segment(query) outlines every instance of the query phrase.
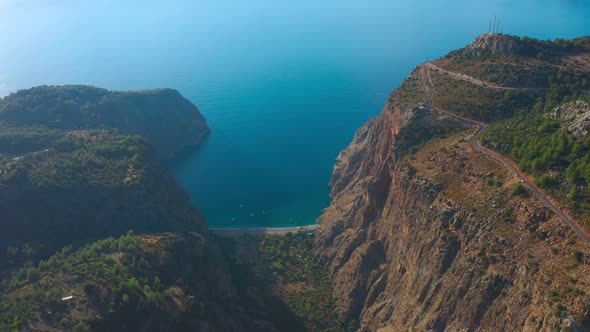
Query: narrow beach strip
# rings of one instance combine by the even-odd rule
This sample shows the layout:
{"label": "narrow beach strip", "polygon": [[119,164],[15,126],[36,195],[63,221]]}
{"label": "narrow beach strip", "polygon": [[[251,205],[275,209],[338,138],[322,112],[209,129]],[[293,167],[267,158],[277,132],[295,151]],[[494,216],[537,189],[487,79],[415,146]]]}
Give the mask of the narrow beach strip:
{"label": "narrow beach strip", "polygon": [[256,236],[267,235],[265,234],[276,235],[284,235],[290,233],[295,233],[301,231],[312,231],[320,225],[314,224],[313,225],[290,227],[262,227],[258,228],[254,227],[250,228],[247,227],[243,228],[208,228],[212,233],[220,236],[229,237],[236,237],[245,234]]}

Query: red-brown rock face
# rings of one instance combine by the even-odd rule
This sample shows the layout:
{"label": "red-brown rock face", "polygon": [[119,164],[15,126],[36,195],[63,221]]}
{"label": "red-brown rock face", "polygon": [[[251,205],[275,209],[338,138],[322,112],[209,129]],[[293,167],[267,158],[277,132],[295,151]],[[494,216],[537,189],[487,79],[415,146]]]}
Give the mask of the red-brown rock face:
{"label": "red-brown rock face", "polygon": [[[406,101],[407,88],[418,75],[416,70],[390,98],[382,113],[359,130],[350,146],[341,153],[332,178],[332,204],[321,217],[317,238],[317,254],[329,266],[333,287],[333,294],[340,316],[360,321],[362,328],[372,331],[432,330],[437,331],[471,331],[558,330],[563,327],[580,328],[586,309],[582,303],[589,298],[565,295],[563,289],[578,287],[583,293],[590,283],[590,267],[572,261],[570,252],[580,249],[587,258],[590,253],[569,229],[533,198],[515,198],[511,196],[512,185],[515,181],[509,173],[470,146],[469,140],[473,132],[467,124]],[[506,183],[498,188],[486,186],[482,178],[490,172]],[[568,286],[559,277],[573,274],[578,285]],[[431,139],[436,132],[440,138]]]}

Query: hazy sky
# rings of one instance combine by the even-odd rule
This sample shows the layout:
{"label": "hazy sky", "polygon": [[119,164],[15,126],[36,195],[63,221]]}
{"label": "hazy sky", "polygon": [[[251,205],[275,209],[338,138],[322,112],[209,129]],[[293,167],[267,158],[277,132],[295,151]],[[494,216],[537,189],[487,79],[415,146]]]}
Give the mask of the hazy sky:
{"label": "hazy sky", "polygon": [[[590,33],[590,2],[578,0],[496,1],[460,0],[429,0],[417,2],[386,0],[353,1],[339,0],[324,0],[272,1],[266,0],[148,1],[0,0],[0,94],[9,90],[45,83],[57,84],[77,81],[126,87],[141,86],[133,77],[149,69],[165,70],[161,65],[153,66],[154,56],[167,59],[177,64],[190,63],[190,70],[211,73],[211,66],[224,59],[231,68],[236,56],[240,54],[240,65],[262,65],[270,59],[286,57],[313,58],[348,57],[352,63],[363,57],[362,52],[380,52],[373,60],[385,63],[393,57],[382,49],[384,44],[392,44],[399,48],[422,50],[424,58],[442,55],[432,52],[443,48],[447,50],[461,46],[478,34],[486,31],[489,17],[500,15],[502,31],[517,34],[526,34],[541,38],[572,37]],[[120,77],[125,70],[129,77]]]}

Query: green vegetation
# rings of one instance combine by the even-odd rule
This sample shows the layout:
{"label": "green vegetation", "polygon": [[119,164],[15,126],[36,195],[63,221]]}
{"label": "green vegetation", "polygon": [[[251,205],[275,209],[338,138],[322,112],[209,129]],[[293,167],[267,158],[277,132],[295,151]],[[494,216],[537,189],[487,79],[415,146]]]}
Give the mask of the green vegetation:
{"label": "green vegetation", "polygon": [[520,196],[526,196],[528,193],[524,186],[519,182],[518,182],[514,184],[512,190],[513,195]]}
{"label": "green vegetation", "polygon": [[408,76],[389,98],[388,102],[392,103],[396,106],[407,105],[415,105],[421,103],[425,101],[427,97],[426,92],[424,89],[422,79],[418,75],[418,71],[421,70],[417,68]]}
{"label": "green vegetation", "polygon": [[[94,130],[76,134],[69,134],[57,140],[43,153],[32,154],[8,164],[0,168],[6,171],[0,173],[0,181],[7,183],[18,183],[29,182],[38,187],[55,186],[89,185],[102,187],[109,186],[119,186],[141,178],[142,170],[146,166],[143,157],[153,155],[148,144],[141,138],[137,136],[120,136],[111,131],[101,130]],[[128,178],[131,173],[133,177]]]}
{"label": "green vegetation", "polygon": [[507,87],[522,87],[531,88],[546,87],[549,78],[555,70],[551,66],[546,66],[534,68],[507,63],[488,63],[483,65],[482,63],[480,76],[483,80]]}
{"label": "green vegetation", "polygon": [[557,106],[561,103],[582,98],[589,98],[588,94],[590,91],[590,74],[586,72],[582,72],[575,70],[560,70],[549,78],[549,88],[544,98],[544,101],[535,106],[536,111],[538,111],[542,108],[546,112],[553,110]]}
{"label": "green vegetation", "polygon": [[0,122],[0,155],[19,155],[42,150],[48,147],[57,139],[63,135],[61,131],[42,126],[29,126],[17,127],[8,125],[4,123]]}
{"label": "green vegetation", "polygon": [[590,38],[585,37],[569,40],[559,38],[554,40],[540,40],[528,37],[522,37],[507,35],[501,35],[502,43],[512,43],[515,47],[511,53],[497,54],[481,50],[472,50],[468,47],[451,52],[443,58],[452,59],[455,61],[461,61],[476,60],[483,63],[487,60],[494,60],[509,63],[515,63],[534,60],[542,60],[551,62],[555,62],[559,60],[559,56],[568,52],[576,52],[585,51],[590,48]]}
{"label": "green vegetation", "polygon": [[[20,154],[39,150],[45,148],[48,142],[61,132],[97,129],[117,129],[121,135],[140,135],[147,139],[164,156],[169,156],[179,150],[197,143],[209,130],[196,107],[174,90],[167,89],[132,92],[119,92],[88,86],[71,86],[42,86],[19,91],[0,100],[0,128],[21,128],[12,131],[7,138],[0,134],[0,154],[9,153]],[[14,148],[15,144],[22,147]],[[29,146],[25,150],[22,146]]]}
{"label": "green vegetation", "polygon": [[577,250],[573,252],[572,251],[572,256],[578,263],[582,263],[584,256],[582,252]]}
{"label": "green vegetation", "polygon": [[580,38],[572,40],[559,39],[542,41],[526,37],[504,36],[500,37],[501,43],[512,44],[514,48],[512,52],[494,54],[481,50],[473,50],[468,47],[451,52],[437,62],[440,66],[452,71],[459,72],[502,86],[510,87],[545,88],[549,86],[549,79],[557,74],[556,64],[560,64],[561,58],[564,54],[590,50],[590,38]]}
{"label": "green vegetation", "polygon": [[164,170],[158,159],[170,156],[179,149],[194,144],[208,130],[197,109],[174,89],[134,92],[115,92],[88,86],[43,86],[17,92],[0,99],[0,248],[0,269],[21,264],[25,256],[19,251],[25,243],[35,249],[35,258],[44,258],[67,244],[82,245],[86,241],[111,235],[117,236],[131,228],[140,231],[160,231],[186,229],[177,225],[196,227],[195,221],[199,220],[186,196]]}
{"label": "green vegetation", "polygon": [[[214,268],[208,264],[217,264],[220,257],[209,253],[197,236],[169,234],[170,233],[137,236],[129,233],[118,238],[108,238],[86,246],[76,251],[68,247],[35,265],[30,260],[21,268],[0,283],[0,331],[28,330],[32,323],[38,329],[52,328],[69,331],[104,330],[131,331],[145,328],[151,330],[160,324],[176,331],[198,331],[199,321],[213,322],[215,318],[236,310],[232,306],[239,307],[239,303],[225,303],[217,299],[232,293],[221,282],[211,283],[220,276],[211,275]],[[221,287],[212,291],[207,287]],[[61,299],[72,295],[71,299]]]}
{"label": "green vegetation", "polygon": [[335,313],[334,301],[331,296],[332,289],[325,266],[318,262],[313,253],[314,245],[314,238],[313,233],[300,232],[295,234],[290,233],[284,236],[264,236],[260,242],[260,251],[264,264],[266,274],[271,275],[280,290],[277,295],[291,308],[295,315],[304,321],[304,325],[308,331],[334,331],[355,330],[355,322],[347,324],[339,321]]}
{"label": "green vegetation", "polygon": [[179,93],[172,90],[160,90],[133,92],[115,92],[90,86],[72,85],[70,86],[41,86],[16,92],[0,100],[0,120],[15,126],[34,126],[38,125],[61,130],[75,130],[97,128],[115,128],[124,126],[125,124],[116,122],[133,117],[138,121],[142,119],[137,112],[143,112],[144,116],[148,115],[153,107],[160,107],[171,100],[170,96],[179,97]]}
{"label": "green vegetation", "polygon": [[567,198],[573,208],[580,212],[590,206],[590,137],[577,139],[567,132],[560,130],[560,123],[547,115],[562,103],[578,99],[587,99],[586,93],[590,88],[590,75],[586,73],[561,70],[549,78],[550,86],[543,99],[539,99],[532,108],[518,111],[515,116],[495,123],[488,127],[481,137],[483,144],[498,150],[514,159],[522,170],[530,173],[536,177],[536,184],[561,197]]}
{"label": "green vegetation", "polygon": [[[102,293],[109,295],[97,300],[113,311],[127,304],[122,302],[123,295],[131,296],[134,303],[148,303],[158,301],[163,295],[163,290],[149,269],[150,265],[140,254],[138,237],[128,234],[117,239],[109,238],[85,247],[73,254],[68,246],[47,260],[39,262],[35,267],[30,261],[11,278],[3,280],[0,287],[0,330],[5,331],[23,328],[28,321],[39,319],[57,321],[57,327],[64,329],[82,328],[80,323],[70,315],[75,307],[73,303],[63,302],[61,298],[70,294],[84,281],[84,292],[98,292],[97,283],[104,287]],[[117,263],[115,253],[122,254]]]}
{"label": "green vegetation", "polygon": [[[51,327],[66,330],[122,330],[122,322],[129,331],[145,325],[145,317],[151,317],[156,324],[162,324],[183,331],[194,331],[199,321],[208,320],[210,315],[219,315],[219,309],[233,314],[231,305],[245,305],[254,319],[257,315],[272,322],[282,330],[305,331],[344,331],[358,328],[355,322],[345,323],[338,320],[331,295],[331,285],[324,266],[313,257],[314,233],[301,232],[284,236],[265,236],[260,239],[247,239],[258,257],[254,264],[233,266],[233,271],[223,275],[224,280],[236,278],[237,291],[240,295],[233,299],[244,303],[225,304],[213,294],[220,291],[230,294],[236,290],[210,290],[212,280],[219,278],[207,264],[217,264],[221,256],[211,255],[197,236],[172,234],[136,235],[129,233],[118,238],[107,238],[74,251],[69,246],[47,259],[35,263],[29,260],[0,282],[0,331],[22,330],[33,324],[39,327]],[[238,248],[234,240],[223,240],[227,247]],[[257,294],[254,301],[250,300],[251,294]],[[61,299],[73,295],[69,301]],[[202,297],[211,297],[210,302]],[[17,252],[21,249],[10,249]]]}
{"label": "green vegetation", "polygon": [[447,69],[456,72],[460,72],[479,79],[505,87],[532,88],[542,88],[546,87],[550,76],[556,73],[554,67],[541,62],[533,65],[526,63],[529,62],[518,57],[506,56],[498,57],[483,61],[476,58],[460,59],[455,59],[444,66]]}
{"label": "green vegetation", "polygon": [[484,182],[487,186],[500,187],[504,184],[504,182],[493,174],[485,175],[484,178]]}
{"label": "green vegetation", "polygon": [[[21,184],[29,182],[37,186],[69,186],[76,185],[111,186],[120,185],[125,179],[132,182],[141,176],[141,168],[145,167],[143,159],[149,154],[150,159],[155,156],[145,141],[137,136],[122,136],[127,135],[142,135],[158,148],[166,149],[165,153],[170,155],[176,144],[184,147],[194,141],[194,136],[202,135],[198,129],[207,130],[203,123],[203,128],[186,127],[195,125],[194,117],[202,120],[195,107],[173,90],[161,90],[134,92],[115,92],[88,86],[42,86],[26,90],[22,90],[0,99],[0,182]],[[178,130],[170,131],[168,125],[162,126],[169,121],[180,122]]]}
{"label": "green vegetation", "polygon": [[[282,236],[274,235],[265,235],[260,238],[244,235],[237,238],[219,238],[229,256],[234,259],[234,275],[239,276],[238,280],[239,288],[257,292],[270,306],[271,315],[274,317],[273,322],[279,330],[292,331],[355,331],[358,327],[356,322],[344,322],[339,320],[336,314],[331,285],[325,266],[314,256],[314,245],[315,237],[313,232],[296,232]],[[236,260],[236,253],[240,258]]]}
{"label": "green vegetation", "polygon": [[500,91],[480,86],[467,82],[451,78],[444,74],[437,74],[433,73],[437,93],[434,100],[435,104],[444,109],[451,110],[471,118],[482,120],[497,120],[510,116],[517,110],[528,106],[534,103],[534,97],[530,92],[514,91]]}
{"label": "green vegetation", "polygon": [[539,54],[550,55],[558,55],[567,52],[576,52],[583,51],[588,49],[588,43],[589,39],[586,37],[579,38],[571,40],[560,38],[552,40],[540,40],[524,36],[521,40],[524,47],[519,50],[519,54],[531,57],[539,57]]}
{"label": "green vegetation", "polygon": [[[107,100],[110,91],[88,86],[67,86],[63,87],[47,86],[43,86],[19,91],[2,99],[0,105],[0,119],[15,126],[43,125],[58,129],[81,129],[88,126],[96,127],[101,117],[94,109],[103,100]],[[90,122],[94,119],[94,124]]]}
{"label": "green vegetation", "polygon": [[[157,232],[199,229],[200,221],[187,197],[162,167],[154,150],[144,139],[138,136],[123,136],[112,130],[84,130],[67,132],[56,139],[46,149],[14,158],[6,158],[4,163],[0,163],[0,226],[2,230],[0,237],[0,269],[21,264],[24,259],[39,259],[46,258],[60,248],[70,244],[77,247],[95,239],[110,236],[118,236],[130,229],[140,232]],[[26,243],[35,250],[33,255],[27,255],[21,250]]]}
{"label": "green vegetation", "polygon": [[[118,235],[130,228],[133,217],[124,217],[125,209],[119,208],[116,213],[126,219],[127,227],[114,217],[110,221],[93,222],[98,214],[90,204],[84,202],[94,200],[92,204],[104,204],[105,199],[100,196],[109,191],[115,193],[142,183],[161,172],[154,151],[145,140],[137,136],[122,136],[111,130],[91,130],[56,134],[50,130],[51,137],[32,149],[44,149],[15,157],[5,157],[0,163],[0,224],[2,231],[0,238],[0,269],[20,264],[35,257],[45,257],[65,245],[96,236]],[[13,145],[21,152],[32,147],[28,144]],[[21,132],[16,130],[3,133],[4,137]],[[108,228],[112,233],[105,233],[104,229],[108,222],[114,223]],[[137,225],[147,225],[147,220],[143,219]],[[77,195],[81,192],[85,192],[83,196]]]}
{"label": "green vegetation", "polygon": [[[535,114],[528,112],[523,112],[515,117],[493,124],[482,136],[482,142],[487,145],[496,148],[509,155],[518,162],[520,167],[525,171],[535,174],[549,170],[553,167],[566,167],[582,157],[584,151],[590,148],[590,139],[578,143],[572,136],[560,131],[556,122],[541,114]],[[544,183],[548,179],[543,179]]]}

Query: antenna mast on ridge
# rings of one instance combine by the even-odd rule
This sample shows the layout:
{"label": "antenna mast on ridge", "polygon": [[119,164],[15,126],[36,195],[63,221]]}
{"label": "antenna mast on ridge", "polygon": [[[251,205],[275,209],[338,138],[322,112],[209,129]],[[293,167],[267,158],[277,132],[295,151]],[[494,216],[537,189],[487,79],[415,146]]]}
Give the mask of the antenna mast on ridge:
{"label": "antenna mast on ridge", "polygon": [[499,30],[500,24],[500,19],[496,16],[494,16],[493,19],[490,19],[488,29],[488,34],[499,34],[500,28]]}
{"label": "antenna mast on ridge", "polygon": [[492,33],[495,33],[496,23],[496,16],[494,16],[493,26]]}

